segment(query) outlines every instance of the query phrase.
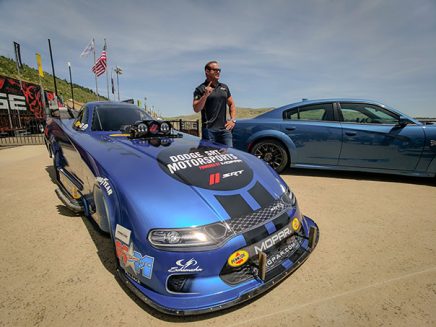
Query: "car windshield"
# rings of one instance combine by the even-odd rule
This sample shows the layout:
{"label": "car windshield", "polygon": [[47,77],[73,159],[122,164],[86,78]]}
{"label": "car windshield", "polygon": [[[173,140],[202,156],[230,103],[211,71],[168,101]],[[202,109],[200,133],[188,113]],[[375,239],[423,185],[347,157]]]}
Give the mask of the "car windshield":
{"label": "car windshield", "polygon": [[134,105],[104,105],[102,106],[97,106],[94,111],[92,122],[92,130],[97,131],[119,131],[122,127],[133,124],[138,121],[143,120],[149,120],[153,118],[143,110],[139,108]]}

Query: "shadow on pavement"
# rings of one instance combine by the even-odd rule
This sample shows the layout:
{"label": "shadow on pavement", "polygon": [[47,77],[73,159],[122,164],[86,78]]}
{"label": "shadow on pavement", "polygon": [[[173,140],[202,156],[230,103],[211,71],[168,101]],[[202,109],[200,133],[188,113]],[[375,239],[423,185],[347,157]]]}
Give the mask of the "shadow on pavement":
{"label": "shadow on pavement", "polygon": [[290,176],[309,176],[314,177],[335,178],[355,180],[362,181],[360,180],[376,181],[396,183],[414,184],[421,185],[436,186],[436,177],[432,178],[418,177],[384,174],[361,172],[342,171],[326,170],[309,169],[293,168],[289,168],[280,174]]}

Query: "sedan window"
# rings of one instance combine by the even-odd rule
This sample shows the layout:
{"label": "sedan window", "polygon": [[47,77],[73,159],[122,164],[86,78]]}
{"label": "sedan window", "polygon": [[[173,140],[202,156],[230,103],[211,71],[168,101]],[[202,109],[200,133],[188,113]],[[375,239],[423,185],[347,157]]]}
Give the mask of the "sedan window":
{"label": "sedan window", "polygon": [[340,103],[342,116],[344,122],[362,123],[369,124],[396,124],[398,121],[398,116],[395,114],[385,109],[375,105],[354,103]]}
{"label": "sedan window", "polygon": [[284,112],[284,119],[293,120],[312,120],[319,121],[326,120],[330,121],[333,120],[333,107],[331,103],[322,104],[310,105],[302,107],[292,109]]}

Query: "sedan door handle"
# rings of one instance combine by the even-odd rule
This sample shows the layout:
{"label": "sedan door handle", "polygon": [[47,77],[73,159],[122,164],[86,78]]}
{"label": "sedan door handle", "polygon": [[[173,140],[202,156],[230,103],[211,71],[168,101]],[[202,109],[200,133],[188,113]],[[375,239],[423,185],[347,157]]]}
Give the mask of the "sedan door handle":
{"label": "sedan door handle", "polygon": [[356,132],[348,131],[344,133],[348,136],[355,136],[357,133]]}
{"label": "sedan door handle", "polygon": [[296,129],[296,127],[286,127],[285,129],[289,131],[292,131]]}

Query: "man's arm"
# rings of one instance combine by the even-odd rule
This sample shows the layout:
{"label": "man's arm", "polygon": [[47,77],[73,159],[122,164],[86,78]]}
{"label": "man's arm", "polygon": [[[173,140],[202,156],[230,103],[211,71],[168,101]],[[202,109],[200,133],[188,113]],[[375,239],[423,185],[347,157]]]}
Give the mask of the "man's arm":
{"label": "man's arm", "polygon": [[236,119],[236,109],[235,104],[231,95],[227,100],[227,103],[229,108],[229,112],[231,120],[227,121],[225,125],[226,129],[230,130],[234,128]]}
{"label": "man's arm", "polygon": [[203,109],[207,99],[213,90],[212,86],[211,88],[211,83],[213,82],[209,82],[208,86],[206,86],[204,90],[204,94],[198,99],[195,99],[194,97],[193,104],[193,108],[196,113],[200,112]]}

